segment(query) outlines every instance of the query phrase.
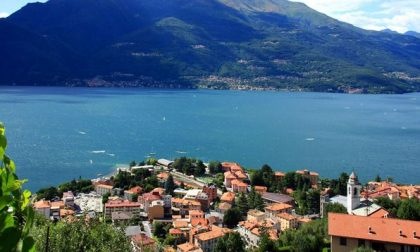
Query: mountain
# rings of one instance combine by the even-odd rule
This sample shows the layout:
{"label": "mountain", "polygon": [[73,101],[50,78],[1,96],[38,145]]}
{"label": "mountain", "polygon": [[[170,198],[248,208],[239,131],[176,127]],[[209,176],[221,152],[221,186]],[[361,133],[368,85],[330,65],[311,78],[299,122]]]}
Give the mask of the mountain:
{"label": "mountain", "polygon": [[5,19],[0,19],[0,34],[5,34],[0,41],[0,85],[59,85],[82,86],[143,86],[181,88],[205,87],[210,88],[265,88],[337,92],[360,91],[375,93],[398,93],[420,91],[420,39],[410,36],[363,30],[331,18],[313,10],[303,4],[283,0],[59,0],[50,0],[49,2],[29,4]]}
{"label": "mountain", "polygon": [[407,32],[403,34],[413,36],[419,38],[420,38],[420,33],[413,31],[407,31]]}

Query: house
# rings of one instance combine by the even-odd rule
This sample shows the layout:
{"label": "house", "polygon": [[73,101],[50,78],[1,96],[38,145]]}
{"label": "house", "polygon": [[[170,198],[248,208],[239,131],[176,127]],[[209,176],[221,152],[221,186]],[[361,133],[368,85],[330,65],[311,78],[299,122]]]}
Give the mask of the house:
{"label": "house", "polygon": [[95,189],[96,193],[100,195],[104,195],[108,193],[111,194],[112,192],[113,186],[110,185],[98,184],[96,186],[95,184]]}
{"label": "house", "polygon": [[43,199],[42,200],[35,202],[33,206],[36,211],[40,214],[44,216],[48,219],[50,218],[51,210],[51,202]]}
{"label": "house", "polygon": [[344,214],[328,213],[328,233],[331,237],[331,251],[338,252],[342,252],[353,251],[362,246],[371,248],[375,251],[409,251],[420,252],[420,221],[414,221],[386,218],[375,218],[363,216],[359,216]]}
{"label": "house", "polygon": [[238,223],[238,231],[241,236],[245,242],[247,248],[254,248],[258,246],[260,241],[261,235],[261,229],[263,228],[267,230],[268,230],[269,239],[276,240],[278,239],[278,233],[271,219],[265,219],[263,220],[258,222],[254,221],[242,221]]}
{"label": "house", "polygon": [[282,203],[276,203],[266,206],[265,209],[266,217],[268,218],[275,219],[279,213],[291,213],[293,206],[288,204]]}
{"label": "house", "polygon": [[203,187],[202,192],[206,193],[208,196],[208,198],[209,202],[213,202],[217,197],[217,187],[215,185],[211,185],[207,186],[207,185]]}
{"label": "house", "polygon": [[288,213],[285,212],[277,214],[277,217],[280,223],[280,227],[281,231],[284,231],[288,229],[294,229],[298,227],[299,225],[299,223],[298,218]]}
{"label": "house", "polygon": [[303,170],[297,170],[296,173],[302,175],[302,177],[309,179],[310,182],[312,186],[317,186],[319,177],[319,174],[315,172],[305,169]]}
{"label": "house", "polygon": [[231,230],[226,228],[222,228],[212,225],[210,231],[197,234],[194,237],[195,242],[194,244],[198,247],[204,252],[212,252],[214,249],[217,243],[217,241],[230,231],[231,233]]}
{"label": "house", "polygon": [[265,213],[261,211],[254,209],[250,210],[249,210],[247,214],[247,221],[259,222],[264,220],[265,218]]}
{"label": "house", "polygon": [[148,212],[148,209],[150,205],[153,201],[160,200],[162,199],[158,192],[153,192],[155,193],[150,192],[152,193],[146,193],[138,197],[138,201],[141,205],[144,211],[144,212]]}
{"label": "house", "polygon": [[217,208],[217,211],[221,213],[221,214],[225,214],[228,210],[232,208],[232,204],[226,202],[223,202],[219,203],[219,204]]}
{"label": "house", "polygon": [[136,199],[142,192],[142,188],[140,186],[137,186],[133,187],[131,189],[127,190],[124,191],[124,199],[128,200],[133,201],[133,200],[136,196]]}
{"label": "house", "polygon": [[254,190],[261,195],[267,192],[267,190],[268,190],[266,186],[256,186],[255,185]]}
{"label": "house", "polygon": [[231,192],[227,192],[222,195],[220,200],[222,201],[220,202],[225,202],[231,204],[233,204],[235,200],[235,193]]}
{"label": "house", "polygon": [[247,184],[242,181],[238,179],[235,179],[231,181],[231,185],[233,192],[241,193],[245,193],[247,192],[248,184]]}
{"label": "house", "polygon": [[184,215],[184,216],[188,214],[189,211],[194,210],[201,210],[201,203],[195,200],[181,199],[177,198],[173,198],[172,201],[172,212],[174,212],[176,214]]}
{"label": "house", "polygon": [[185,243],[183,244],[177,245],[177,252],[202,252],[202,250],[195,245],[191,243]]}
{"label": "house", "polygon": [[165,211],[164,210],[164,201],[162,200],[154,200],[156,201],[152,201],[148,208],[147,212],[147,216],[148,220],[161,219],[163,219]]}
{"label": "house", "polygon": [[70,191],[66,192],[64,192],[63,195],[62,199],[64,203],[65,206],[70,207],[74,207],[74,194]]}
{"label": "house", "polygon": [[274,179],[279,182],[283,181],[283,180],[285,177],[285,173],[281,172],[275,172],[274,175]]}
{"label": "house", "polygon": [[50,210],[51,218],[54,220],[59,220],[60,218],[60,211],[62,208],[63,210],[65,206],[63,201],[53,201],[50,203],[51,207],[51,212]]}
{"label": "house", "polygon": [[158,249],[154,240],[146,235],[142,233],[142,234],[131,236],[132,243],[134,248],[134,251],[138,252],[143,251],[147,251],[156,252],[159,250]]}
{"label": "house", "polygon": [[131,213],[134,218],[139,217],[140,213],[140,208],[141,204],[137,202],[132,202],[127,200],[117,199],[115,200],[109,200],[104,206],[104,215],[105,219],[111,219],[113,211],[114,212],[120,212]]}

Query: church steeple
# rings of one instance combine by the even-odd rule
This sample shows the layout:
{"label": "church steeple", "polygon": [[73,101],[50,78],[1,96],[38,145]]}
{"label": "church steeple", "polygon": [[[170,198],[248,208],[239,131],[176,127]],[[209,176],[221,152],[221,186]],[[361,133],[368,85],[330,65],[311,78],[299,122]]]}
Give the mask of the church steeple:
{"label": "church steeple", "polygon": [[347,185],[347,210],[349,214],[352,214],[352,210],[353,210],[360,205],[360,196],[361,186],[358,180],[358,178],[354,171],[353,171],[349,177],[349,179]]}

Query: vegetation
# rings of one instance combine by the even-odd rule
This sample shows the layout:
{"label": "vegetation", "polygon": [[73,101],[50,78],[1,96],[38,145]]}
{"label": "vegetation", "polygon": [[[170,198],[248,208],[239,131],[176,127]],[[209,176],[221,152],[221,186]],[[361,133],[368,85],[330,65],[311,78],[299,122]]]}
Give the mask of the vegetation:
{"label": "vegetation", "polygon": [[34,242],[35,242],[30,232],[34,221],[34,209],[29,205],[31,193],[27,190],[23,190],[22,187],[24,180],[19,180],[16,174],[16,170],[15,163],[6,155],[7,141],[5,134],[5,126],[0,121],[0,242],[0,251],[35,251]]}
{"label": "vegetation", "polygon": [[209,163],[209,173],[212,174],[222,173],[223,171],[222,165],[221,162],[217,161],[212,161],[210,162]]}
{"label": "vegetation", "polygon": [[347,209],[341,204],[337,203],[329,203],[325,205],[325,217],[327,217],[329,212],[336,213],[347,213]]}
{"label": "vegetation", "polygon": [[125,190],[127,190],[135,186],[140,186],[145,190],[143,191],[149,192],[155,188],[159,186],[158,178],[147,169],[135,169],[132,174],[126,171],[119,171],[113,179],[114,185],[115,188],[119,188]]}
{"label": "vegetation", "polygon": [[68,251],[130,251],[131,247],[130,242],[124,233],[124,232],[110,225],[96,219],[76,218],[70,220],[72,221],[61,221],[56,223],[45,220],[44,216],[40,216],[37,224],[31,232],[36,242],[36,251],[53,251],[51,252]]}
{"label": "vegetation", "polygon": [[411,198],[413,199],[402,200],[398,208],[397,215],[398,218],[403,219],[418,221],[420,221],[420,200],[419,200],[415,198]]}
{"label": "vegetation", "polygon": [[80,177],[78,181],[74,179],[69,182],[64,183],[59,185],[58,187],[54,187],[52,186],[47,188],[43,188],[39,190],[36,194],[37,198],[37,200],[43,199],[50,200],[56,197],[57,197],[61,198],[64,192],[71,191],[76,194],[79,193],[88,193],[94,190],[91,180],[87,179],[82,179]]}
{"label": "vegetation", "polygon": [[170,174],[167,179],[164,186],[165,188],[165,190],[166,194],[173,195],[174,195],[175,184],[174,181],[173,176]]}
{"label": "vegetation", "polygon": [[231,228],[232,228],[236,227],[239,222],[242,221],[242,214],[240,210],[236,207],[232,207],[231,209],[227,210],[223,218],[223,223],[226,227]]}
{"label": "vegetation", "polygon": [[173,164],[174,169],[185,174],[189,176],[192,175],[197,176],[201,176],[205,174],[205,167],[204,163],[200,160],[199,160],[192,158],[181,157],[176,159],[175,160]]}
{"label": "vegetation", "polygon": [[245,252],[245,244],[241,237],[239,233],[235,232],[233,232],[225,235],[223,238],[219,239],[214,250],[216,252]]}

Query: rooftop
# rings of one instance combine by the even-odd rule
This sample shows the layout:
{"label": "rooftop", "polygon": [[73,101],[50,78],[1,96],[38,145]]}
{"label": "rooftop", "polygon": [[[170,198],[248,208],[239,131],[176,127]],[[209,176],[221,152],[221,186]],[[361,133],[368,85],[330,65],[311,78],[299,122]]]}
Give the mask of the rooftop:
{"label": "rooftop", "polygon": [[279,193],[274,193],[266,192],[262,194],[262,198],[265,200],[278,203],[282,203],[293,202],[294,200],[293,198],[287,195]]}
{"label": "rooftop", "polygon": [[265,207],[265,210],[272,211],[278,211],[287,210],[293,208],[291,205],[283,203],[276,203],[269,205]]}
{"label": "rooftop", "polygon": [[186,243],[178,245],[177,246],[178,250],[182,251],[183,252],[190,252],[199,250],[199,248],[194,245],[190,243]]}
{"label": "rooftop", "polygon": [[230,232],[230,229],[217,227],[218,226],[212,226],[212,230],[208,232],[202,233],[197,235],[196,237],[198,240],[205,241],[215,239],[222,237],[227,233]]}
{"label": "rooftop", "polygon": [[226,201],[230,202],[234,201],[235,197],[235,193],[231,192],[228,192],[224,193],[221,197],[221,201]]}
{"label": "rooftop", "polygon": [[109,200],[105,205],[106,208],[121,207],[140,207],[141,204],[137,202],[131,202],[127,200]]}
{"label": "rooftop", "polygon": [[279,213],[277,216],[282,219],[291,220],[293,220],[298,219],[296,217],[288,213]]}
{"label": "rooftop", "polygon": [[328,218],[328,231],[329,235],[334,236],[344,237],[377,241],[381,241],[393,243],[420,246],[420,221],[414,221],[386,218],[378,218],[357,216],[344,214],[329,213]]}

